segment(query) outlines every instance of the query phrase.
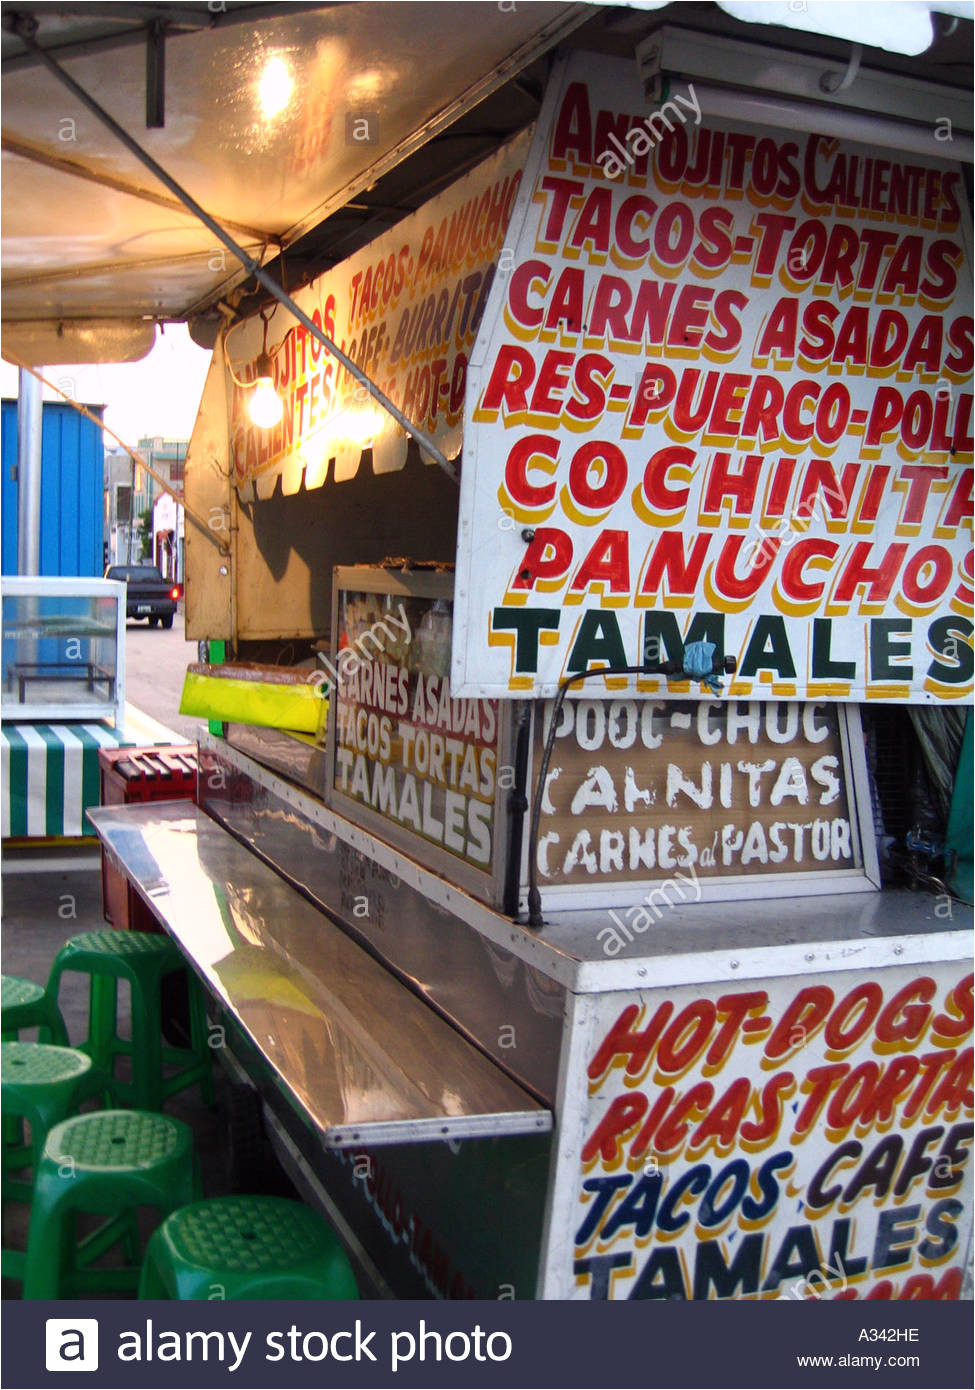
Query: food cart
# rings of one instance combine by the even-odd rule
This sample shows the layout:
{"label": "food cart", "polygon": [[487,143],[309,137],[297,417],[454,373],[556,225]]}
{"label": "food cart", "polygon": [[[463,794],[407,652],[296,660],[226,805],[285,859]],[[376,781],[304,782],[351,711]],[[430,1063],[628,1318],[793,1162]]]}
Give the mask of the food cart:
{"label": "food cart", "polygon": [[[201,677],[274,686],[265,668],[284,667],[322,702],[312,728],[231,719],[201,738],[198,803],[102,808],[91,816],[110,860],[179,943],[213,998],[213,1046],[259,1105],[279,1156],[305,1196],[324,1206],[381,1287],[401,1296],[556,1299],[961,1298],[972,1232],[970,906],[927,873],[928,892],[892,884],[888,856],[914,728],[944,749],[946,710],[964,709],[972,694],[971,222],[964,179],[935,132],[848,102],[814,112],[800,64],[779,76],[778,95],[736,104],[720,85],[696,83],[685,37],[661,29],[633,60],[575,50],[554,63],[536,121],[415,213],[294,294],[302,319],[270,306],[221,330],[186,464],[186,502],[214,533],[187,532],[186,633],[210,646]],[[269,429],[251,423],[247,402],[268,375],[284,411]]]}

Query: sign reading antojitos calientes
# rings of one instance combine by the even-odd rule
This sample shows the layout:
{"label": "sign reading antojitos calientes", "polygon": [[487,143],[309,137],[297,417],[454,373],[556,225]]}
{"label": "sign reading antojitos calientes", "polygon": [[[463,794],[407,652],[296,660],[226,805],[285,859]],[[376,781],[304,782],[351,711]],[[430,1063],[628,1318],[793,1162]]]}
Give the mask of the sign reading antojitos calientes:
{"label": "sign reading antojitos calientes", "polygon": [[[468,354],[485,307],[499,249],[519,185],[527,147],[524,131],[401,223],[295,294],[297,304],[452,459],[459,453]],[[250,421],[248,406],[262,330],[258,319],[234,331],[226,344],[242,385],[230,380],[233,481],[243,491],[272,489],[279,474],[285,494],[323,485],[331,460],[335,482],[356,476],[363,450],[369,447],[375,472],[392,472],[405,466],[408,442],[406,433],[302,326],[280,313],[269,324],[275,389],[284,406],[281,423],[267,431]]]}
{"label": "sign reading antojitos calientes", "polygon": [[[792,699],[928,701],[963,698],[972,691],[972,297],[963,184],[957,167],[927,157],[877,152],[849,142],[717,121],[694,99],[652,122],[632,64],[578,54],[550,85],[469,374],[457,572],[453,688],[463,694],[552,694],[561,677],[603,665],[640,665],[647,650],[679,661],[684,644],[704,637],[739,664],[728,695]],[[688,694],[650,673],[628,687],[644,693]]]}

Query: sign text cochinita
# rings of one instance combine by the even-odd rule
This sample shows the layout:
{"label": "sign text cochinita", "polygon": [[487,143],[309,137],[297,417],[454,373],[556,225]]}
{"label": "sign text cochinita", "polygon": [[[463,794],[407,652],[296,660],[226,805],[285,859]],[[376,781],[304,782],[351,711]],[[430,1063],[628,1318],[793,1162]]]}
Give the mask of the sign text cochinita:
{"label": "sign text cochinita", "polygon": [[[636,665],[662,642],[669,658],[702,636],[739,662],[730,694],[785,698],[919,700],[958,699],[972,690],[972,315],[961,223],[964,196],[958,171],[904,155],[879,160],[860,147],[811,137],[718,128],[678,123],[611,180],[603,172],[609,131],[624,143],[642,103],[628,67],[577,55],[556,80],[540,124],[509,234],[512,268],[497,280],[472,360],[466,420],[456,617],[465,640],[455,643],[453,683],[463,693],[549,693],[564,675],[605,664]],[[652,675],[630,685],[643,693],[668,693],[666,682]]]}

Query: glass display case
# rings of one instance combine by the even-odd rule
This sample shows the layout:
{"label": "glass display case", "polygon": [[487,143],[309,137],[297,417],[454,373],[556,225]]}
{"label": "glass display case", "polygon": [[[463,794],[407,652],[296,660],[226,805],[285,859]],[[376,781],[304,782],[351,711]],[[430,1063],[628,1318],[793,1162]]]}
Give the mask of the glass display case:
{"label": "glass display case", "polygon": [[111,720],[120,727],[124,710],[124,671],[125,585],[115,581],[85,578],[4,577],[2,581],[2,716],[4,721],[36,721],[91,719]]}

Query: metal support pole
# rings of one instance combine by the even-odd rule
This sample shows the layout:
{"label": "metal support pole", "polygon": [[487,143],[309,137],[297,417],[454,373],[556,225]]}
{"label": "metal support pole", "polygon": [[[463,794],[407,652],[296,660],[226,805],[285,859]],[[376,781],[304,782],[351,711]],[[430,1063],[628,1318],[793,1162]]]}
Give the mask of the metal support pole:
{"label": "metal support pole", "polygon": [[150,466],[143,456],[137,453],[114,431],[86,407],[67,395],[54,383],[47,379],[36,369],[23,362],[14,352],[5,348],[2,353],[5,360],[36,377],[40,385],[60,395],[70,407],[83,417],[91,421],[105,434],[119,444],[132,460],[132,495],[134,500],[134,481],[136,464],[140,467],[167,493],[183,506],[185,514],[207,539],[224,555],[229,553],[227,547],[222,544],[208,524],[207,519],[186,506],[182,494]]}
{"label": "metal support pole", "polygon": [[160,129],[165,127],[165,90],[166,30],[165,21],[154,21],[150,24],[147,36],[146,67],[146,126],[150,129]]}
{"label": "metal support pole", "polygon": [[18,452],[17,476],[18,480],[18,573],[23,576],[39,575],[40,559],[42,389],[40,381],[28,371],[21,369],[18,375],[18,408],[17,412]]}
{"label": "metal support pole", "polygon": [[456,484],[459,480],[456,470],[426,432],[412,422],[392,401],[312,320],[274,280],[174,178],[83,88],[36,42],[37,19],[30,15],[19,15],[14,18],[12,27],[25,45],[122,144],[234,255],[254,278],[303,325],[313,338],[326,348],[385,411],[424,447],[438,465]]}
{"label": "metal support pole", "polygon": [[132,548],[135,523],[135,505],[136,463],[134,455],[131,459],[129,501],[129,525],[127,539],[127,557],[126,562],[130,567],[133,562]]}

